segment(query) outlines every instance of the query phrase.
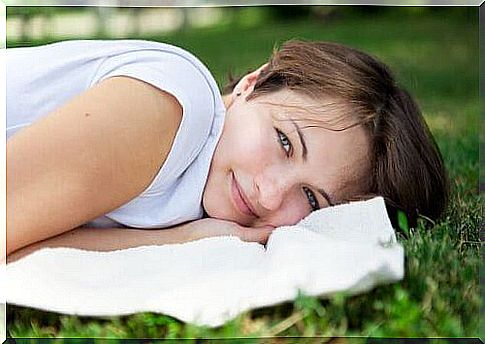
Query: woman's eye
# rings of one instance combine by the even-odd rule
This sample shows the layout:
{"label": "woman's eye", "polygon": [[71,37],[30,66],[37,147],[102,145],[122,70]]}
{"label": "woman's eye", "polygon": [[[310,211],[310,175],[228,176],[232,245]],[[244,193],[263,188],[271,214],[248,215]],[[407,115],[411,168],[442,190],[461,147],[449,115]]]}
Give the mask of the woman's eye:
{"label": "woman's eye", "polygon": [[292,151],[292,145],[290,141],[286,135],[282,132],[280,130],[276,129],[277,135],[278,135],[278,139],[287,156],[291,156],[290,155]]}
{"label": "woman's eye", "polygon": [[320,207],[317,199],[315,195],[309,188],[305,187],[303,187],[303,189],[305,193],[309,203],[312,210],[313,211],[320,209]]}

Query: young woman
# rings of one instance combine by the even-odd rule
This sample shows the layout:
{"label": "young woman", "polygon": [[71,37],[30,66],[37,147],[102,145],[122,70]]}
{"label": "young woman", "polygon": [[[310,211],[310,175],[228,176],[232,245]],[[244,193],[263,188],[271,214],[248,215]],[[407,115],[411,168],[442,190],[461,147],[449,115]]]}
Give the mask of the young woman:
{"label": "young woman", "polygon": [[336,43],[291,41],[286,43],[262,66],[228,86],[222,97],[211,74],[197,58],[180,48],[156,42],[125,40],[108,41],[68,41],[39,47],[7,49],[7,253],[24,254],[43,246],[68,246],[96,250],[111,250],[142,245],[184,242],[215,235],[238,235],[242,240],[264,242],[275,227],[294,224],[314,210],[352,200],[381,195],[386,199],[392,220],[397,209],[404,211],[413,226],[419,214],[434,219],[442,213],[448,197],[448,181],[441,156],[416,104],[405,90],[398,86],[388,68],[369,55]]}

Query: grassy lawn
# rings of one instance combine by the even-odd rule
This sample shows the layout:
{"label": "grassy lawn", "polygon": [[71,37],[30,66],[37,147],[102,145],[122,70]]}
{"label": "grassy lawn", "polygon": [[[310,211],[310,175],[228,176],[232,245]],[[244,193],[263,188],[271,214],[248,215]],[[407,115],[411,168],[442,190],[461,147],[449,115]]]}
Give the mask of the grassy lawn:
{"label": "grassy lawn", "polygon": [[101,319],[61,315],[20,307],[8,306],[7,332],[13,337],[89,337],[152,338],[296,336],[479,337],[479,227],[482,199],[478,189],[479,181],[478,8],[443,8],[433,9],[394,8],[391,12],[356,15],[354,11],[341,11],[331,21],[306,20],[270,22],[246,9],[240,10],[239,18],[232,21],[228,19],[216,27],[186,31],[161,37],[142,37],[176,44],[191,51],[207,64],[220,84],[224,83],[227,72],[242,73],[261,65],[272,51],[274,45],[291,38],[338,41],[364,50],[379,57],[395,70],[399,80],[415,95],[442,152],[449,170],[453,192],[450,206],[443,220],[425,229],[423,223],[398,237],[406,252],[405,277],[402,282],[377,288],[367,294],[355,296],[338,295],[328,301],[302,296],[291,302],[246,313],[222,327],[213,329],[187,325],[167,316],[149,313]]}

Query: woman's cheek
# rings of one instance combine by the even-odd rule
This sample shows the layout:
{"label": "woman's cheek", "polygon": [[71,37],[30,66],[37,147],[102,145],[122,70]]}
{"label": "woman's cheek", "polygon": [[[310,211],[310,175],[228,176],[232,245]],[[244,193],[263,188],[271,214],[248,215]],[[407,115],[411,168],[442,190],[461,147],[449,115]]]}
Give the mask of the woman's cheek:
{"label": "woman's cheek", "polygon": [[286,202],[285,206],[281,210],[270,222],[274,225],[281,226],[290,226],[296,224],[310,213],[309,209],[302,204],[299,203],[297,204],[290,202]]}
{"label": "woman's cheek", "polygon": [[242,155],[250,156],[251,158],[255,160],[258,158],[268,158],[270,154],[275,154],[271,151],[272,147],[270,143],[270,138],[266,137],[261,133],[252,133],[252,135],[248,135],[240,140],[239,139],[239,143],[244,140],[245,144],[238,144],[238,149]]}
{"label": "woman's cheek", "polygon": [[290,210],[288,210],[289,218],[289,220],[291,223],[293,225],[297,223],[309,214],[309,210],[307,208],[300,205],[299,207],[295,207],[295,209],[293,212]]}

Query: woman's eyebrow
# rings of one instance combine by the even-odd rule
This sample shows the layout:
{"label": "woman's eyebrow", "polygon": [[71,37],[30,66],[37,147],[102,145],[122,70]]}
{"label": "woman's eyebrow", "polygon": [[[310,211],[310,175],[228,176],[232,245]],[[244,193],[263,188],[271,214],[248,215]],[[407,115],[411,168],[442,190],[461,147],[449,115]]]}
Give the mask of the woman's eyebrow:
{"label": "woman's eyebrow", "polygon": [[331,200],[328,194],[325,190],[319,188],[318,190],[317,188],[318,191],[327,202],[329,206],[334,206],[334,204]]}
{"label": "woman's eyebrow", "polygon": [[[305,162],[306,162],[307,158],[307,154],[308,152],[304,135],[297,123],[292,118],[291,121],[295,127],[301,144],[302,146],[302,157]],[[318,191],[327,202],[329,206],[333,206],[334,205],[329,196],[327,192],[323,189],[317,188]]]}
{"label": "woman's eyebrow", "polygon": [[292,119],[291,120],[292,123],[295,127],[297,132],[302,148],[302,157],[305,162],[306,162],[307,156],[307,148],[305,139],[303,134],[300,128],[296,122]]}

